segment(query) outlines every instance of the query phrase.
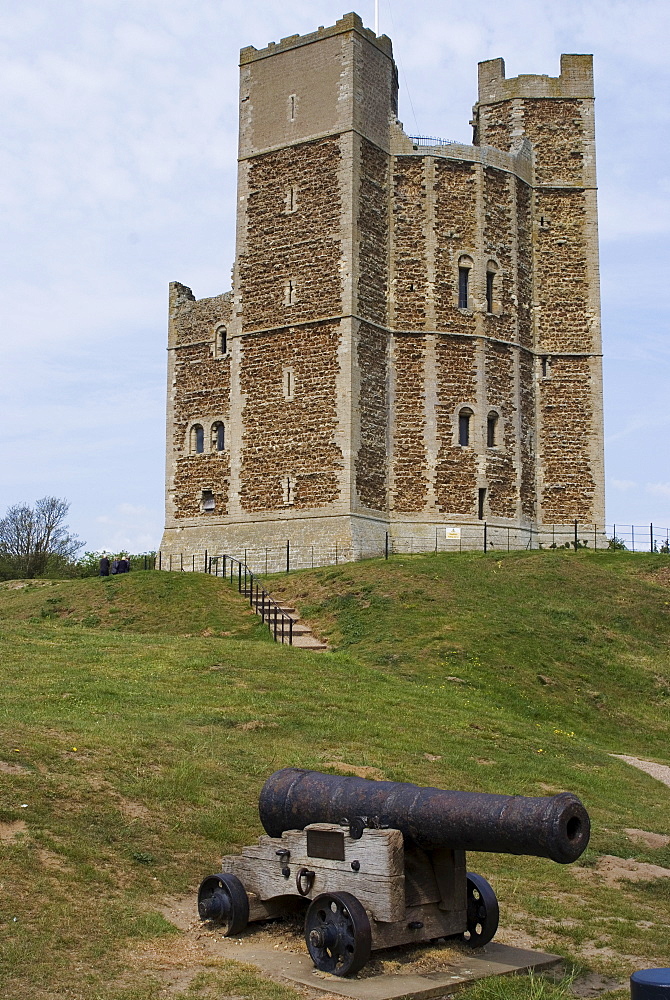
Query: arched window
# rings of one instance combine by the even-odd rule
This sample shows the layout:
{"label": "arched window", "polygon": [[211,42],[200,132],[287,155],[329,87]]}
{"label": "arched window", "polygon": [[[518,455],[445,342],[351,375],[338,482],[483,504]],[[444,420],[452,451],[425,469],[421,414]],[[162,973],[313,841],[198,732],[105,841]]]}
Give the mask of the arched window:
{"label": "arched window", "polygon": [[469,408],[462,408],[459,413],[459,423],[458,427],[459,441],[459,445],[464,447],[470,445],[471,419],[473,415],[473,411]]}
{"label": "arched window", "polygon": [[212,426],[211,432],[212,450],[221,452],[225,450],[225,426],[223,421],[217,421]]}
{"label": "arched window", "polygon": [[487,418],[487,447],[496,447],[498,444],[498,426],[499,416],[495,411],[491,411]]}
{"label": "arched window", "polygon": [[467,255],[462,255],[459,259],[458,274],[458,307],[465,309],[470,308],[470,273],[473,267],[473,259]]}
{"label": "arched window", "polygon": [[497,286],[497,279],[498,267],[494,260],[489,260],[487,264],[486,279],[486,311],[490,314],[496,312]]}
{"label": "arched window", "polygon": [[191,427],[190,438],[190,448],[191,452],[200,454],[204,452],[204,430],[201,424],[195,424]]}
{"label": "arched window", "polygon": [[217,330],[215,335],[216,343],[216,352],[220,357],[228,353],[227,330],[225,326],[220,326]]}

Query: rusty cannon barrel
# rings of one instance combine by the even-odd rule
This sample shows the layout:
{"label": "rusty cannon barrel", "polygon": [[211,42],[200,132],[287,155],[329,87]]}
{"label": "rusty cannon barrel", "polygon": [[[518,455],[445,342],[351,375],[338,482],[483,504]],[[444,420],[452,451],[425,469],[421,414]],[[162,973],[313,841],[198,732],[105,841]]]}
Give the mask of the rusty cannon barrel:
{"label": "rusty cannon barrel", "polygon": [[358,824],[362,822],[399,829],[407,841],[427,850],[443,847],[473,851],[527,855],[548,858],[560,863],[571,863],[582,854],[589,842],[590,824],[588,813],[578,797],[566,791],[551,797],[534,797],[454,791],[387,781],[374,781],[352,776],[341,776],[294,768],[284,768],[270,776],[261,790],[259,801],[260,819],[265,830],[271,837],[280,837],[284,831],[303,828],[308,824],[321,822]]}

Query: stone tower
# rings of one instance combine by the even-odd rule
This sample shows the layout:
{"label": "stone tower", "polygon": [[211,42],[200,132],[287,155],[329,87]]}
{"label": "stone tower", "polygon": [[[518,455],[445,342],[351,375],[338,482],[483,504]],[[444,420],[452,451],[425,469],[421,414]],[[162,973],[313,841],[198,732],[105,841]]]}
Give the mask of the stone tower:
{"label": "stone tower", "polygon": [[590,56],[562,56],[560,77],[524,76],[506,81],[502,59],[480,63],[479,98],[474,110],[474,146],[406,136],[397,120],[397,76],[389,38],[371,33],[353,13],[330,27],[241,52],[237,246],[232,292],[202,301],[177,282],[170,287],[166,527],[161,549],[190,569],[194,555],[247,552],[249,563],[291,541],[294,565],[381,554],[387,533],[397,550],[420,550],[459,534],[478,546],[484,521],[490,543],[537,544],[555,525],[579,523],[595,531],[604,523],[601,377],[592,69]]}

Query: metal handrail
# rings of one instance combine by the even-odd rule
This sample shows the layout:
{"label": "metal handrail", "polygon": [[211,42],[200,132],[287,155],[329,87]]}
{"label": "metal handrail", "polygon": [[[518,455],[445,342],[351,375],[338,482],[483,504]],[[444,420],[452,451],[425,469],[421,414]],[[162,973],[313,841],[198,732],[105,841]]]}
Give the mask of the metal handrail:
{"label": "metal handrail", "polygon": [[212,561],[216,561],[216,570],[218,575],[218,564],[219,558],[223,560],[221,577],[230,579],[232,585],[236,575],[238,592],[249,598],[250,605],[261,618],[263,622],[267,624],[275,642],[292,645],[294,619],[280,607],[276,600],[259,584],[253,573],[244,562],[229,555],[224,554],[220,557],[211,557],[205,571],[211,573]]}
{"label": "metal handrail", "polygon": [[443,146],[453,144],[462,144],[455,140],[450,140],[437,137],[421,136],[409,136],[410,139],[415,146]]}

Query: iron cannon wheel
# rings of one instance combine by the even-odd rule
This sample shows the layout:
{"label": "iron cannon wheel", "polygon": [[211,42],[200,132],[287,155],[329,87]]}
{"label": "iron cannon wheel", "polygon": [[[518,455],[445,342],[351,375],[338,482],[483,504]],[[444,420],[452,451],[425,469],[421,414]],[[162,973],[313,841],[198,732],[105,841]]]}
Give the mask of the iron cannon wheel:
{"label": "iron cannon wheel", "polygon": [[497,931],[499,920],[499,908],[497,898],[491,884],[483,877],[475,873],[467,873],[466,930],[462,936],[465,942],[474,948],[479,948],[491,941]]}
{"label": "iron cannon wheel", "polygon": [[198,912],[201,920],[212,920],[221,925],[225,936],[240,934],[247,926],[249,915],[249,906],[248,897],[242,882],[234,874],[220,873],[205,878],[200,885],[198,893]]}
{"label": "iron cannon wheel", "polygon": [[310,955],[317,969],[339,976],[352,975],[361,969],[369,959],[371,951],[371,928],[369,919],[362,905],[355,896],[346,892],[334,893],[323,893],[315,897],[308,908],[305,921],[305,938]]}

